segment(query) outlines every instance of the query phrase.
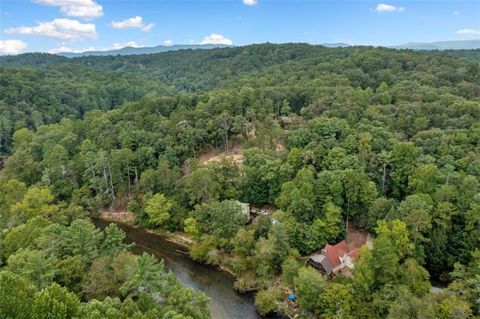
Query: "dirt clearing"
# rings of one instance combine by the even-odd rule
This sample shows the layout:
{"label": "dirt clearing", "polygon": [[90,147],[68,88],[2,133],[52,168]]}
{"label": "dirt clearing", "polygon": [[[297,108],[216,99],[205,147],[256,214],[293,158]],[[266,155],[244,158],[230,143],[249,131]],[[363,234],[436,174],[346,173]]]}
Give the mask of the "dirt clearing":
{"label": "dirt clearing", "polygon": [[243,162],[243,150],[238,145],[231,147],[227,152],[222,149],[213,149],[202,154],[199,158],[199,162],[203,165],[213,162],[218,162],[222,160],[222,158],[229,159],[233,160],[237,165],[241,165]]}

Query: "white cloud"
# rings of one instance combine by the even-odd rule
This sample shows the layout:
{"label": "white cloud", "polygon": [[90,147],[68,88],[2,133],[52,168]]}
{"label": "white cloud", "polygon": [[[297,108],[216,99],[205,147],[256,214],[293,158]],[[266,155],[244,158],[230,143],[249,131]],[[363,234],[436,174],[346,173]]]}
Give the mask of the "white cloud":
{"label": "white cloud", "polygon": [[211,35],[204,37],[200,44],[216,44],[231,45],[233,44],[232,40],[229,39],[224,37],[223,35],[212,33]]}
{"label": "white cloud", "polygon": [[141,16],[137,16],[121,21],[112,21],[111,24],[113,28],[121,29],[132,28],[139,28],[143,26],[143,20]]}
{"label": "white cloud", "polygon": [[154,23],[145,24],[142,17],[140,16],[136,16],[122,21],[112,21],[111,24],[112,27],[118,29],[139,28],[143,31],[146,32],[150,31],[155,25]]}
{"label": "white cloud", "polygon": [[173,43],[173,41],[169,39],[168,39],[164,41],[164,44],[167,45],[172,45]]}
{"label": "white cloud", "polygon": [[120,49],[125,47],[129,47],[138,48],[145,47],[142,45],[137,44],[135,41],[127,41],[129,42],[121,43],[113,43],[113,49]]}
{"label": "white cloud", "polygon": [[252,6],[256,5],[259,2],[256,0],[243,0],[243,2],[245,5]]}
{"label": "white cloud", "polygon": [[23,26],[15,28],[7,28],[4,33],[11,34],[36,35],[56,38],[64,40],[75,41],[87,38],[96,38],[97,34],[95,25],[90,23],[80,23],[78,20],[64,19],[56,19],[46,22],[39,22],[37,26],[33,27]]}
{"label": "white cloud", "polygon": [[376,6],[374,10],[378,12],[400,12],[404,11],[404,8],[402,7],[398,7],[388,4],[381,3]]}
{"label": "white cloud", "polygon": [[457,10],[453,11],[453,15],[459,15],[460,13],[460,11],[455,11]]}
{"label": "white cloud", "polygon": [[141,28],[142,31],[147,32],[148,32],[155,27],[155,24],[153,23],[148,23],[150,24],[145,25],[142,27]]}
{"label": "white cloud", "polygon": [[456,31],[457,34],[472,35],[480,35],[480,30],[470,29],[468,28],[464,28],[466,29],[461,29]]}
{"label": "white cloud", "polygon": [[80,17],[86,19],[91,19],[99,17],[103,15],[103,9],[101,5],[92,0],[35,0],[37,3],[52,6],[60,7],[60,10],[65,14],[69,16]]}
{"label": "white cloud", "polygon": [[27,48],[27,44],[24,42],[20,40],[0,40],[0,55],[13,55],[18,54],[22,52]]}
{"label": "white cloud", "polygon": [[55,48],[48,51],[50,54],[63,53],[80,53],[88,51],[94,51],[95,49],[95,48],[91,46],[86,48],[79,49],[75,49],[68,47],[64,46],[60,46],[62,47]]}

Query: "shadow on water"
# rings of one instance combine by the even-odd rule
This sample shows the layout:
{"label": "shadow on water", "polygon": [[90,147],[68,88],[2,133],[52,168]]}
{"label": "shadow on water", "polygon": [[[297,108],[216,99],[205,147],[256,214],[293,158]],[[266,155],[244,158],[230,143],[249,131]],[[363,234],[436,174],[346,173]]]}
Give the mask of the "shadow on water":
{"label": "shadow on water", "polygon": [[[154,255],[158,258],[164,260],[166,268],[172,271],[176,276],[184,285],[204,292],[211,300],[211,315],[213,319],[257,319],[261,318],[256,311],[251,294],[240,294],[233,287],[234,277],[213,267],[195,262],[186,253],[185,248],[181,246],[166,240],[165,237],[147,232],[139,228],[136,228],[120,224],[116,224],[126,232],[127,238],[127,242],[135,242],[133,252],[139,254],[146,252]],[[111,222],[99,219],[92,219],[96,226],[103,229]]]}

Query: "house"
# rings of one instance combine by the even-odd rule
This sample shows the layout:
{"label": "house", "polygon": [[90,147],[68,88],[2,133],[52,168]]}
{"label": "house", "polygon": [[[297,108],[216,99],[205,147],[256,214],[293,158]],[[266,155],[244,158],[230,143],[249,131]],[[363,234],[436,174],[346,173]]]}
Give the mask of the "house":
{"label": "house", "polygon": [[313,255],[308,259],[308,263],[321,272],[329,276],[337,273],[341,270],[345,268],[353,269],[354,267],[353,261],[358,258],[358,249],[350,250],[345,239],[339,243],[335,245],[331,245],[327,244],[321,251],[321,252]]}
{"label": "house", "polygon": [[370,236],[351,227],[347,230],[347,238],[344,240],[334,245],[327,244],[321,251],[310,256],[307,263],[326,275],[331,276],[338,274],[340,272],[345,272],[354,268],[354,261],[358,259],[359,255],[359,249],[364,245],[370,246]]}

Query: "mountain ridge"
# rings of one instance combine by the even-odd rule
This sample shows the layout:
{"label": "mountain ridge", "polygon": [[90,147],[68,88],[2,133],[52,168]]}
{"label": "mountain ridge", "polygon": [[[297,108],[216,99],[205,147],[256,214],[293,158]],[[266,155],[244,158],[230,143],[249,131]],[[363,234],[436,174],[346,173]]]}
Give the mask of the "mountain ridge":
{"label": "mountain ridge", "polygon": [[[209,49],[235,47],[234,45],[210,44],[200,44],[186,45],[176,44],[174,45],[159,45],[151,47],[143,47],[139,48],[131,47],[126,47],[119,49],[100,51],[87,51],[78,53],[70,52],[64,52],[56,53],[57,56],[61,56],[69,58],[93,56],[133,55],[150,54],[181,50]],[[424,42],[408,42],[403,44],[392,46],[385,46],[386,48],[395,49],[407,49],[425,51],[430,51],[437,50],[441,51],[448,50],[461,50],[480,49],[480,39],[473,39],[471,40],[458,40],[446,41]],[[319,45],[331,48],[358,46],[341,42],[336,43],[323,43]]]}
{"label": "mountain ridge", "polygon": [[441,51],[446,50],[453,50],[476,49],[480,49],[480,39],[473,39],[471,40],[457,40],[445,41],[423,42],[408,42],[400,45],[392,46],[388,46],[388,48],[397,49],[402,49],[423,50],[428,51],[433,50],[437,50]]}
{"label": "mountain ridge", "polygon": [[88,56],[98,56],[121,55],[132,55],[151,54],[165,52],[170,51],[183,50],[187,50],[221,48],[234,47],[230,45],[216,44],[205,44],[183,45],[176,44],[174,45],[159,45],[151,47],[126,47],[119,49],[108,50],[102,51],[88,51],[76,53],[72,52],[60,52],[55,54],[69,58]]}

